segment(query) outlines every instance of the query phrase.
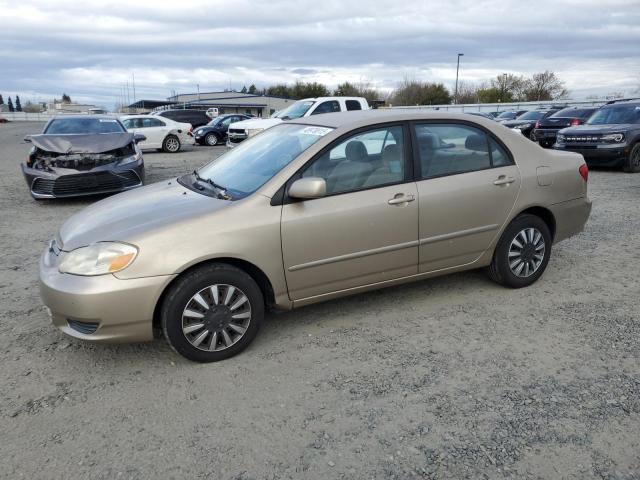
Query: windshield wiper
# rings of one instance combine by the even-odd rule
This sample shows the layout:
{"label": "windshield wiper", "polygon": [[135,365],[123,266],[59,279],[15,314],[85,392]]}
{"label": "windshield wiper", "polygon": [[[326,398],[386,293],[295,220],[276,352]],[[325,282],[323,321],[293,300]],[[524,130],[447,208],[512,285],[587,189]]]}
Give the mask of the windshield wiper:
{"label": "windshield wiper", "polygon": [[194,169],[193,174],[197,181],[204,182],[216,188],[219,192],[217,195],[219,199],[231,200],[232,196],[228,193],[226,188],[220,185],[215,183],[212,179],[206,179],[200,176],[197,170],[198,169]]}

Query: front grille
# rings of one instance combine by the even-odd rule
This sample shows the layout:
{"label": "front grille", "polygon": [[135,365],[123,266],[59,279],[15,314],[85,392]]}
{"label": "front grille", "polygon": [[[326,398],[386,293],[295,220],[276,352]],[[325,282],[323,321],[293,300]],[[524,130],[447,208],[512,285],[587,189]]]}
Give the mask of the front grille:
{"label": "front grille", "polygon": [[89,322],[84,322],[68,319],[67,320],[69,327],[78,332],[84,334],[92,334],[98,329],[99,323]]}
{"label": "front grille", "polygon": [[599,142],[601,138],[601,135],[594,134],[592,135],[565,135],[565,141],[573,143],[590,143]]}
{"label": "front grille", "polygon": [[73,196],[94,193],[102,193],[115,192],[129,187],[133,187],[141,184],[140,179],[135,171],[131,170],[117,173],[109,171],[86,174],[63,175],[55,179],[36,178],[31,188],[35,194],[48,195],[52,195],[56,197]]}

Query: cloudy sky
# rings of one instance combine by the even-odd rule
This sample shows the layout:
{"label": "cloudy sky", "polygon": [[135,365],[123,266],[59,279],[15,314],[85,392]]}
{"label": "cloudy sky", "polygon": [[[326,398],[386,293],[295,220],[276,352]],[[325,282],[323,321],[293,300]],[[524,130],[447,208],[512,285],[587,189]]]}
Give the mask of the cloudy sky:
{"label": "cloudy sky", "polygon": [[137,0],[128,2],[83,0],[0,0],[0,93],[43,102],[67,92],[74,99],[112,107],[121,95],[123,85],[135,75],[137,99],[163,99],[175,92],[211,91],[253,84],[260,86],[297,80],[318,81],[333,86],[343,81],[363,81],[389,91],[404,77],[444,83],[453,89],[457,52],[463,52],[459,79],[475,83],[503,73],[527,74],[553,69],[565,82],[573,99],[619,92],[631,95],[640,85],[640,0],[501,0],[497,1],[467,0],[430,1],[364,0],[179,1]]}

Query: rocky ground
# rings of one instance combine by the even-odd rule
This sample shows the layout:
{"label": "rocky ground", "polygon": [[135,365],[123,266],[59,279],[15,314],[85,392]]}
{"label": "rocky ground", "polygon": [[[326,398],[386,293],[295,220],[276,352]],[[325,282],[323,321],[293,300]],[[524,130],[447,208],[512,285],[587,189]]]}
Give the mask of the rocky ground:
{"label": "rocky ground", "polygon": [[[591,171],[589,191],[595,205],[585,233],[555,246],[546,274],[532,288],[508,291],[490,282],[481,271],[459,274],[339,300],[269,317],[256,341],[243,354],[218,364],[198,365],[180,358],[161,340],[141,345],[95,346],[69,339],[52,327],[40,302],[37,284],[38,257],[63,220],[92,200],[37,202],[31,199],[19,168],[29,147],[21,138],[42,128],[40,124],[14,123],[0,125],[0,460],[0,478],[75,479],[153,478],[234,479],[450,479],[640,479],[640,213],[640,176],[613,171]],[[184,173],[224,152],[224,147],[197,147],[175,155],[152,153],[145,155],[149,182]]]}

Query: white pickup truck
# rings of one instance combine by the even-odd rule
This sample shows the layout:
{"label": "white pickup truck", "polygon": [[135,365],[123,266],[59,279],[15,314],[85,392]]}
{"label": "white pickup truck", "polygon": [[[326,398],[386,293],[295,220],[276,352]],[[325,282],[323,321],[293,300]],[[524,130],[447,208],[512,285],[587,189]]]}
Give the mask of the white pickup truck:
{"label": "white pickup truck", "polygon": [[227,146],[232,148],[247,138],[284,121],[320,114],[338,112],[357,110],[366,110],[370,108],[365,98],[357,97],[318,97],[302,99],[296,102],[285,109],[275,113],[271,118],[265,119],[252,119],[234,123],[229,126],[227,137]]}

